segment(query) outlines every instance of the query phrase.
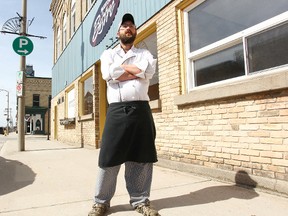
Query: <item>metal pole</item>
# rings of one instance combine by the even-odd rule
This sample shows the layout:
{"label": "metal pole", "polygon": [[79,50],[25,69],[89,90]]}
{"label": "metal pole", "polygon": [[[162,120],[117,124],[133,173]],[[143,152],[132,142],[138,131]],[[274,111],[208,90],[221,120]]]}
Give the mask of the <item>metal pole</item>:
{"label": "metal pole", "polygon": [[[24,129],[25,107],[25,90],[26,70],[26,56],[20,56],[20,69],[23,73],[22,88],[22,95],[18,97],[18,123],[18,143],[19,151],[25,151],[25,133]],[[21,30],[20,35],[25,36],[26,36],[26,32],[27,12],[27,0],[22,0],[22,11]]]}
{"label": "metal pole", "polygon": [[8,111],[6,113],[7,117],[6,118],[7,123],[6,128],[6,135],[9,135],[9,120],[10,116],[9,113],[10,115],[9,100],[9,91],[4,89],[0,89],[0,93],[1,91],[5,91],[7,94],[7,108],[4,110]]}
{"label": "metal pole", "polygon": [[50,138],[50,114],[51,108],[50,110],[51,106],[51,95],[49,95],[48,98],[48,131],[47,140],[51,139]]}
{"label": "metal pole", "polygon": [[9,91],[7,91],[7,120],[6,118],[7,122],[7,135],[9,135],[9,127],[10,115],[9,100]]}

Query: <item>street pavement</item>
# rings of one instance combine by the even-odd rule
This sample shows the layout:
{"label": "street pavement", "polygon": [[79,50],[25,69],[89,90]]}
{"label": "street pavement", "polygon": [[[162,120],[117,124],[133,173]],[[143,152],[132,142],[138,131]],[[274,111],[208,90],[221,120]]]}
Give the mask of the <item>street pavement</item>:
{"label": "street pavement", "polygon": [[[47,140],[47,136],[35,135],[25,135],[25,151],[18,151],[17,134],[11,134],[6,137],[0,135],[0,216],[86,216],[93,203],[93,198],[97,168],[97,163],[99,150],[72,145],[55,141]],[[155,165],[151,194],[151,204],[160,211],[161,216],[262,216],[288,216],[288,198],[277,194],[273,194],[257,189],[249,189],[240,187],[233,184],[222,182],[188,173],[167,169]],[[107,215],[128,216],[135,216],[140,215],[129,206],[129,197],[126,190],[124,178],[124,169],[123,165],[118,176],[117,189],[115,195],[111,202],[111,207]]]}

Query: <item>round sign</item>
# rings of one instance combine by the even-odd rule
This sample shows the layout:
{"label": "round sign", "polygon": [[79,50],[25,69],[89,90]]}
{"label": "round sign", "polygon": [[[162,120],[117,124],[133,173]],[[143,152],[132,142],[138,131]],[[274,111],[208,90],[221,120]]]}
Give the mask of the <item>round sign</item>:
{"label": "round sign", "polygon": [[22,36],[17,38],[13,41],[13,50],[18,54],[22,56],[25,56],[30,54],[33,50],[34,46],[33,47],[33,42],[27,37]]}
{"label": "round sign", "polygon": [[90,43],[93,47],[98,45],[105,37],[111,26],[117,13],[118,8],[120,3],[120,0],[103,0],[96,14],[93,22],[92,25],[90,33]]}

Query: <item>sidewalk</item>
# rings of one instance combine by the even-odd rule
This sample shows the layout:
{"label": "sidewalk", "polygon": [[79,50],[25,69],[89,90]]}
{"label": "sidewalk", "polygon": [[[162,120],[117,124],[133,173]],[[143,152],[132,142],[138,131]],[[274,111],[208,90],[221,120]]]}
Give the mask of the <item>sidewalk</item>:
{"label": "sidewalk", "polygon": [[[46,136],[30,135],[25,137],[26,152],[18,152],[17,135],[9,134],[10,138],[4,144],[0,153],[0,216],[86,216],[91,207],[95,184],[97,166],[98,150],[82,148],[48,140]],[[162,216],[260,216],[288,216],[288,198],[270,194],[257,190],[251,190],[193,175],[189,173],[184,173],[155,166],[151,195],[152,205],[157,208]],[[119,173],[116,193],[112,201],[110,210],[108,215],[127,216],[140,216],[140,214],[133,211],[129,205],[129,199],[125,186],[123,166]]]}

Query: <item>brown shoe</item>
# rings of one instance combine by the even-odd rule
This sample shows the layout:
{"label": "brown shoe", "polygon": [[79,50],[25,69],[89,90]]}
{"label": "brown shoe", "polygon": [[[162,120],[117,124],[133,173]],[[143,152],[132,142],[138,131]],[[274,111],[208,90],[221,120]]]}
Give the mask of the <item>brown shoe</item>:
{"label": "brown shoe", "polygon": [[107,211],[109,207],[107,205],[103,204],[95,204],[92,206],[92,210],[89,212],[88,216],[104,216]]}
{"label": "brown shoe", "polygon": [[160,215],[157,210],[153,209],[150,205],[141,204],[139,205],[134,209],[138,212],[142,214],[144,215],[142,216],[160,216]]}

